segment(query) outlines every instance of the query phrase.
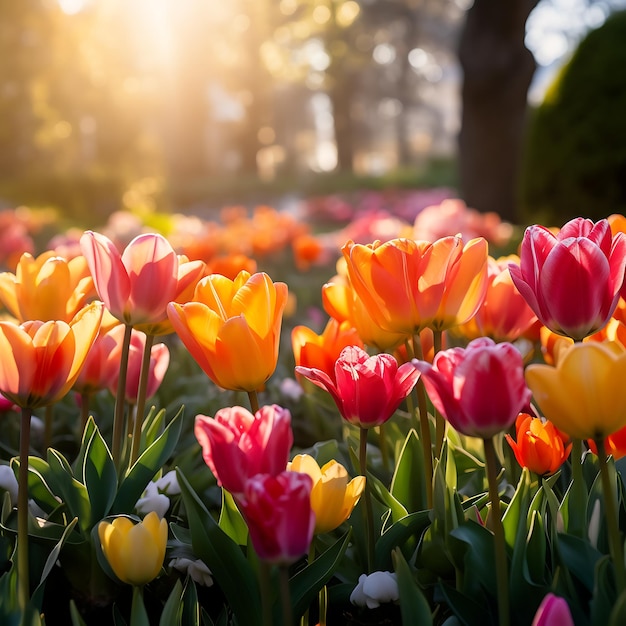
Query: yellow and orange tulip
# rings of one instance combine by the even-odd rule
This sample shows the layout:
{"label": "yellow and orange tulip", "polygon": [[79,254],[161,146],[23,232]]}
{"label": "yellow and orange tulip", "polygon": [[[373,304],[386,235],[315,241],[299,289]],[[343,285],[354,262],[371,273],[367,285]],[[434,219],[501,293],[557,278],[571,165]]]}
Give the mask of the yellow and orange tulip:
{"label": "yellow and orange tulip", "polygon": [[69,322],[96,292],[86,259],[82,255],[68,260],[56,255],[52,250],[35,257],[28,253],[22,255],[17,265],[15,274],[4,272],[0,274],[0,300],[14,317],[21,323],[31,320],[60,320]]}
{"label": "yellow and orange tulip", "polygon": [[87,357],[89,351],[98,333],[103,313],[103,305],[99,302],[94,302],[84,308],[68,323],[61,321],[30,321],[20,325],[9,322],[0,322],[0,391],[20,407],[33,409],[51,404],[64,396],[74,384]]}
{"label": "yellow and orange tulip", "polygon": [[283,312],[287,301],[288,292],[287,285],[280,282],[274,283],[266,273],[251,274],[242,270],[234,280],[215,274],[206,277],[198,283],[192,301],[184,304],[173,302],[168,305],[168,316],[176,333],[203,370],[219,387],[250,392],[259,390],[276,368]]}

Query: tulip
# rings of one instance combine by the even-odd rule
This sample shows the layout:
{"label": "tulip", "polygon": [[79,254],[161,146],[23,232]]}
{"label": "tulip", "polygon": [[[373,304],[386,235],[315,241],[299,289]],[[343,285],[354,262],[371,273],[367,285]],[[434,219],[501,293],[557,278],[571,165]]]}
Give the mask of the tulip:
{"label": "tulip", "polygon": [[429,396],[434,405],[454,428],[462,434],[486,439],[510,427],[520,412],[529,401],[531,394],[525,383],[522,356],[510,342],[497,344],[489,338],[479,338],[470,342],[466,348],[453,348],[437,353],[432,364],[422,361],[413,360],[414,366],[420,371]]}
{"label": "tulip", "polygon": [[31,320],[59,320],[68,322],[86,305],[89,298],[95,293],[92,278],[85,258],[81,256],[68,260],[57,255],[52,251],[47,251],[35,258],[27,252],[22,255],[17,266],[15,274],[4,272],[0,275],[0,300],[14,317],[21,323]]}
{"label": "tulip", "polygon": [[568,437],[562,433],[551,423],[525,413],[521,413],[516,420],[516,441],[506,433],[505,438],[513,450],[519,465],[541,476],[552,474],[558,470],[568,457],[572,447]]}
{"label": "tulip", "polygon": [[509,267],[514,284],[542,323],[555,332],[578,341],[600,329],[607,323],[618,303],[626,265],[626,235],[619,233],[612,235],[609,223],[605,218],[595,223],[587,219],[577,218],[569,221],[556,235],[543,226],[535,225],[527,228],[522,242],[519,265],[511,263]]}
{"label": "tulip", "polygon": [[[604,441],[605,450],[607,455],[611,455],[615,461],[616,461],[626,456],[626,426],[621,428],[612,434],[607,436]],[[590,438],[587,442],[591,451],[597,455],[598,451],[596,442]]]}
{"label": "tulip", "polygon": [[29,321],[19,326],[10,322],[0,322],[0,389],[5,397],[11,400],[20,407],[34,409],[52,404],[64,396],[70,389],[78,377],[90,349],[97,335],[102,317],[103,309],[101,302],[95,302],[83,308],[69,323],[62,321]]}
{"label": "tulip", "polygon": [[420,376],[410,362],[399,366],[395,358],[388,354],[380,354],[372,356],[357,346],[347,346],[335,363],[334,378],[319,369],[296,366],[296,372],[331,394],[343,418],[349,422],[362,428],[369,428],[381,425],[390,418],[413,388]]}
{"label": "tulip", "polygon": [[516,261],[519,257],[513,255],[496,259],[489,256],[487,289],[484,300],[474,317],[465,324],[455,329],[458,333],[469,339],[488,336],[497,341],[514,341],[527,332],[537,322],[537,317],[513,283],[508,267],[508,263]]}
{"label": "tulip", "polygon": [[473,239],[464,246],[460,237],[445,237],[434,242],[399,239],[391,240],[382,245],[378,242],[366,246],[347,242],[342,249],[352,286],[376,324],[385,330],[411,336],[427,326],[439,331],[467,322],[476,312],[484,297],[487,284],[487,242],[482,238]]}
{"label": "tulip", "polygon": [[139,235],[132,240],[121,254],[111,240],[98,233],[87,231],[82,236],[80,242],[82,251],[87,261],[99,296],[113,316],[128,325],[153,324],[164,321],[167,317],[166,310],[168,303],[174,300],[178,294],[178,280],[179,264],[177,255],[164,237],[153,233]]}
{"label": "tulip", "polygon": [[563,598],[557,596],[552,593],[548,593],[542,601],[533,619],[532,626],[575,626],[567,601]]}
{"label": "tulip", "polygon": [[293,440],[291,428],[291,413],[277,404],[261,407],[254,416],[245,408],[238,406],[225,408],[218,411],[213,419],[199,414],[195,420],[194,433],[201,446],[204,460],[222,487],[233,494],[244,493],[246,480],[259,473],[276,475],[286,469]]}
{"label": "tulip", "polygon": [[196,288],[193,301],[182,305],[172,301],[168,307],[168,316],[177,334],[203,370],[218,386],[226,389],[256,392],[274,372],[277,361],[283,310],[287,302],[287,286],[283,283],[273,283],[266,273],[257,273],[252,276],[243,270],[233,281],[223,276],[215,274],[206,277],[199,282]]}
{"label": "tulip", "polygon": [[309,328],[301,325],[293,328],[291,336],[292,340],[292,345],[296,366],[300,366],[319,369],[325,372],[330,376],[334,376],[334,365],[344,348],[351,345],[362,345],[356,331],[348,321],[340,322],[331,318],[327,323],[321,335],[319,335]]}
{"label": "tulip", "polygon": [[315,534],[330,532],[347,520],[365,488],[365,476],[358,476],[349,481],[349,476],[344,466],[333,459],[320,468],[317,462],[311,455],[299,454],[287,466],[288,470],[304,473],[310,476],[313,482],[311,494],[311,506],[315,514]]}
{"label": "tulip", "polygon": [[308,552],[313,536],[315,525],[315,515],[311,507],[311,499],[312,479],[306,474],[289,471],[284,471],[277,475],[257,474],[246,481],[244,497],[238,501],[238,505],[247,524],[252,544],[259,558],[266,562],[285,566],[293,563]]}
{"label": "tulip", "polygon": [[126,517],[117,517],[110,523],[106,521],[100,522],[98,529],[98,533],[103,553],[116,576],[123,582],[136,586],[142,586],[156,578],[162,567],[165,555],[168,532],[167,522],[152,511],[140,522],[136,524]]}
{"label": "tulip", "polygon": [[626,350],[615,343],[584,342],[574,344],[562,350],[555,366],[533,363],[526,368],[526,379],[537,403],[546,417],[559,429],[575,439],[604,439],[626,425],[626,395],[621,391],[626,374]]}

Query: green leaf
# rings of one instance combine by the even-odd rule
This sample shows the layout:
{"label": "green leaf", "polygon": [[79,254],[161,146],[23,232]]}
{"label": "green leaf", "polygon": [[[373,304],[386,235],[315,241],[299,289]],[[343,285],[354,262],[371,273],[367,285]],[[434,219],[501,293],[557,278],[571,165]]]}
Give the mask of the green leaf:
{"label": "green leaf", "polygon": [[200,626],[200,608],[198,602],[197,590],[194,582],[192,578],[188,577],[186,581],[185,588],[183,595],[183,610],[181,622],[182,626]]}
{"label": "green leaf", "polygon": [[152,406],[142,425],[141,438],[141,450],[146,450],[149,446],[153,444],[164,429],[164,425],[166,413],[165,409],[156,412],[156,407]]}
{"label": "green leaf", "polygon": [[116,496],[117,488],[117,472],[110,452],[97,427],[95,427],[86,449],[82,470],[84,484],[90,496],[91,508],[94,523],[107,515]]}
{"label": "green leaf", "polygon": [[290,593],[294,617],[298,618],[303,615],[306,610],[322,588],[331,578],[345,553],[348,546],[351,532],[347,531],[340,539],[305,568],[301,570],[290,579]]}
{"label": "green leaf", "polygon": [[133,596],[131,608],[130,626],[150,626],[150,622],[147,613],[143,599],[143,591],[141,587],[134,586],[133,589]]}
{"label": "green leaf", "polygon": [[40,581],[41,586],[55,565],[59,557],[61,550],[67,539],[72,532],[78,520],[75,517],[66,527],[60,539],[49,554],[43,569]]}
{"label": "green leaf", "polygon": [[408,512],[421,511],[427,509],[425,474],[425,468],[423,450],[416,431],[412,429],[407,436],[396,464],[396,469],[392,479],[390,491],[394,498],[402,504]]}
{"label": "green leaf", "polygon": [[182,612],[182,600],[183,586],[179,578],[173,587],[163,608],[158,626],[179,626],[181,622]]}
{"label": "green leaf", "polygon": [[255,574],[239,546],[220,528],[191,487],[182,472],[176,470],[189,522],[194,552],[208,565],[225,596],[240,625],[253,626],[261,623],[261,600]]}
{"label": "green leaf", "polygon": [[392,564],[391,559],[392,550],[403,545],[409,539],[421,536],[430,523],[430,511],[421,511],[412,513],[397,521],[382,534],[376,543],[374,565],[376,570],[384,571],[389,570]]}
{"label": "green leaf", "polygon": [[[31,498],[48,513],[59,506],[59,501],[55,498],[54,485],[48,482],[51,477],[50,467],[46,461],[38,457],[29,457],[28,490],[29,498]],[[19,468],[19,461],[15,460],[15,466]],[[53,478],[53,483],[56,483]]]}
{"label": "green leaf", "polygon": [[456,617],[465,626],[494,626],[494,620],[485,598],[477,597],[471,597],[460,592],[456,589],[444,583],[440,583],[439,589],[442,595]]}
{"label": "green leaf", "polygon": [[228,534],[231,539],[242,546],[247,545],[248,539],[248,528],[240,512],[235,503],[233,496],[226,490],[222,488],[222,505],[218,524],[222,530]]}
{"label": "green leaf", "polygon": [[594,568],[603,555],[593,547],[587,540],[568,534],[558,533],[557,540],[559,554],[564,564],[567,568],[578,580],[582,582],[591,593],[594,587]]}
{"label": "green leaf", "polygon": [[79,612],[74,601],[73,598],[70,602],[70,615],[72,623],[72,626],[87,626]]}
{"label": "green leaf", "polygon": [[526,522],[530,500],[530,474],[528,468],[524,468],[513,497],[507,507],[502,519],[506,543],[509,548],[513,548],[520,529],[523,525],[523,533],[526,534]]}
{"label": "green leaf", "polygon": [[96,425],[93,416],[90,415],[85,426],[82,436],[80,449],[72,465],[74,475],[82,474],[83,465],[86,452],[89,443],[96,429]]}
{"label": "green leaf", "polygon": [[121,513],[133,511],[137,501],[141,496],[149,482],[163,466],[173,453],[181,432],[182,424],[183,406],[177,414],[151,446],[143,452],[124,478],[121,483],[116,497],[111,508],[111,513]]}
{"label": "green leaf", "polygon": [[398,583],[400,606],[403,624],[418,624],[421,626],[432,626],[433,623],[431,609],[422,591],[416,582],[409,566],[400,550],[396,548],[393,551],[393,555],[394,570],[396,574]]}
{"label": "green leaf", "polygon": [[489,530],[477,523],[468,522],[452,530],[450,536],[454,539],[465,544],[464,569],[473,578],[478,580],[484,589],[492,595],[496,596],[496,583],[494,541],[494,536]]}
{"label": "green leaf", "polygon": [[626,590],[621,593],[612,609],[608,626],[623,626],[626,622]]}
{"label": "green leaf", "polygon": [[613,565],[609,556],[604,556],[596,563],[595,570],[595,582],[593,596],[590,603],[592,624],[607,624],[611,618],[612,610],[616,601],[616,591],[614,581]]}

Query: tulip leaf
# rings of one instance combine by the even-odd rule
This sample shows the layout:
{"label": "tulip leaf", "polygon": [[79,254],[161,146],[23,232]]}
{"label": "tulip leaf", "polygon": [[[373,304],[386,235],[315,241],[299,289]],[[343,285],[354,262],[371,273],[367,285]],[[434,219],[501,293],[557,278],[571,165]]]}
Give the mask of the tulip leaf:
{"label": "tulip leaf", "polygon": [[248,528],[240,512],[235,503],[233,496],[226,490],[222,488],[222,505],[218,524],[222,530],[228,534],[235,542],[242,546],[247,545],[248,539]]}
{"label": "tulip leaf", "polygon": [[516,541],[516,537],[519,533],[521,528],[524,535],[526,531],[526,522],[530,500],[530,474],[528,469],[524,468],[516,490],[502,518],[502,524],[504,529],[505,539],[508,546],[512,548]]}
{"label": "tulip leaf", "polygon": [[91,506],[89,495],[86,486],[74,478],[71,468],[66,459],[54,449],[48,449],[48,463],[57,481],[59,489],[59,494],[67,506],[71,516],[78,518],[78,525],[83,533],[88,534],[93,524]]}
{"label": "tulip leaf", "polygon": [[200,626],[200,616],[196,586],[192,578],[188,576],[182,598],[183,602],[182,609],[181,624],[184,626]]}
{"label": "tulip leaf", "polygon": [[148,484],[171,456],[178,441],[182,427],[183,406],[160,436],[143,452],[124,478],[119,487],[117,495],[111,508],[111,513],[122,513],[134,510],[137,501],[140,497]]}
{"label": "tulip leaf", "polygon": [[593,573],[597,563],[603,555],[589,544],[589,542],[574,535],[559,533],[557,537],[557,543],[560,557],[566,567],[579,581],[583,583],[589,592],[593,592],[594,584],[594,580]]}
{"label": "tulip leaf", "polygon": [[595,577],[594,593],[590,603],[591,615],[591,624],[608,624],[611,617],[611,612],[614,606],[616,599],[613,569],[613,565],[609,556],[603,556],[597,563],[595,569]]}
{"label": "tulip leaf", "polygon": [[[52,511],[59,506],[59,502],[54,494],[58,489],[53,492],[54,486],[48,482],[52,477],[52,482],[57,484],[51,475],[50,467],[46,461],[38,457],[29,457],[28,489],[29,498],[31,498],[41,507],[48,512]],[[15,460],[15,465],[19,468],[19,461]]]}
{"label": "tulip leaf", "polygon": [[403,545],[408,539],[421,536],[423,532],[430,523],[430,511],[420,511],[409,514],[396,522],[384,532],[376,542],[375,551],[375,569],[383,571],[391,568],[391,558],[392,550]]}
{"label": "tulip leaf", "polygon": [[175,584],[163,608],[158,626],[177,626],[181,624],[182,608],[182,602],[183,586],[179,578],[177,579]]}
{"label": "tulip leaf", "polygon": [[239,545],[235,542],[220,528],[194,491],[181,471],[177,470],[179,482],[191,532],[192,544],[195,554],[207,564],[224,594],[240,625],[252,626],[260,624],[261,614],[261,600],[255,575]]}
{"label": "tulip leaf", "polygon": [[72,465],[74,474],[76,475],[80,472],[82,472],[84,460],[88,445],[92,438],[93,434],[96,429],[96,425],[93,416],[90,415],[85,426],[82,436],[80,449]]}
{"label": "tulip leaf", "polygon": [[97,427],[93,429],[91,438],[87,446],[82,469],[84,483],[90,496],[92,515],[94,523],[107,515],[116,496],[117,488],[117,474],[111,454]]}
{"label": "tulip leaf", "polygon": [[392,479],[390,493],[410,512],[421,511],[427,509],[424,456],[422,446],[418,438],[416,431],[412,429],[407,436],[396,464],[396,468]]}
{"label": "tulip leaf", "polygon": [[623,626],[626,622],[626,590],[622,591],[614,605],[611,612],[609,621],[607,626]]}
{"label": "tulip leaf", "polygon": [[418,624],[421,626],[432,626],[433,622],[431,609],[421,589],[417,583],[406,560],[400,550],[397,547],[392,554],[394,566],[394,571],[396,574],[398,583],[399,597],[402,620],[402,624]]}
{"label": "tulip leaf", "polygon": [[145,450],[154,443],[163,430],[166,413],[165,409],[156,412],[156,407],[152,406],[142,425],[141,438],[141,450]]}
{"label": "tulip leaf", "polygon": [[61,537],[48,556],[41,575],[40,581],[40,585],[42,585],[54,567],[59,557],[61,550],[67,539],[73,531],[74,527],[79,520],[75,517],[66,527]]}
{"label": "tulip leaf", "polygon": [[86,624],[82,618],[77,608],[74,600],[72,599],[70,602],[70,615],[72,626],[86,626]]}
{"label": "tulip leaf", "polygon": [[490,611],[485,608],[489,605],[484,597],[469,596],[442,582],[439,586],[441,594],[458,620],[465,626],[494,626],[493,618]]}
{"label": "tulip leaf", "polygon": [[311,603],[317,596],[320,590],[331,578],[339,564],[348,546],[351,533],[349,529],[343,536],[305,568],[301,570],[290,579],[290,594],[293,610],[294,618],[298,619],[302,616]]}

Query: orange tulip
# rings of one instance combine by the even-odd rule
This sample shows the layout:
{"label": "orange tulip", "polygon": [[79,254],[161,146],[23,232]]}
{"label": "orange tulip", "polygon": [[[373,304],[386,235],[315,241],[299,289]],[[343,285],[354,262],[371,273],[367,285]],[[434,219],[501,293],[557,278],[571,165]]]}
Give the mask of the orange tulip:
{"label": "orange tulip", "polygon": [[558,470],[568,457],[572,447],[568,436],[561,432],[551,423],[525,413],[520,413],[516,420],[516,442],[509,434],[504,436],[513,450],[518,463],[522,466],[539,475],[547,475],[552,474]]}
{"label": "orange tulip", "polygon": [[426,327],[442,330],[467,322],[477,311],[484,298],[487,285],[487,241],[482,238],[473,239],[464,246],[460,237],[445,237],[434,242],[395,239],[382,244],[361,245],[348,241],[342,249],[352,286],[375,322],[383,329],[411,336]]}
{"label": "orange tulip", "polygon": [[482,304],[475,315],[467,323],[457,327],[456,332],[470,340],[482,336],[488,336],[497,341],[514,341],[528,331],[538,319],[514,285],[508,269],[508,262],[519,262],[519,258],[514,255],[497,259],[488,257],[488,269],[487,290]]}
{"label": "orange tulip", "polygon": [[21,323],[31,320],[61,320],[68,323],[95,293],[92,278],[85,258],[81,256],[68,260],[57,255],[52,251],[47,251],[35,258],[30,253],[24,253],[19,260],[15,274],[4,272],[0,275],[0,300],[14,317]]}
{"label": "orange tulip", "polygon": [[[616,461],[626,456],[626,427],[623,427],[605,438],[604,442],[606,454],[612,456],[615,461]],[[593,439],[589,439],[587,442],[591,451],[597,455],[597,445]]]}
{"label": "orange tulip", "polygon": [[98,332],[103,312],[102,302],[94,302],[84,308],[68,323],[61,321],[29,321],[19,326],[10,322],[0,322],[0,389],[4,395],[20,407],[33,409],[52,404],[68,392],[77,378]]}
{"label": "orange tulip", "polygon": [[206,374],[219,386],[230,390],[257,391],[273,373],[277,363],[282,317],[288,294],[287,285],[279,282],[273,283],[266,273],[251,274],[242,270],[234,280],[215,274],[205,277],[198,284],[192,301],[181,305],[175,302],[168,304],[168,315],[176,333]]}
{"label": "orange tulip", "polygon": [[334,373],[335,363],[345,346],[354,345],[364,347],[356,331],[348,321],[340,322],[331,318],[328,322],[323,332],[319,335],[309,328],[302,325],[294,327],[291,336],[296,366],[312,367],[322,370],[332,377]]}

